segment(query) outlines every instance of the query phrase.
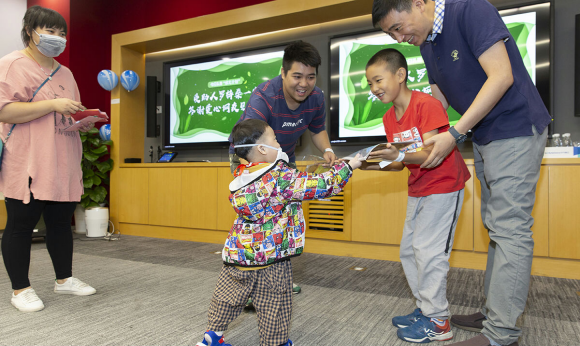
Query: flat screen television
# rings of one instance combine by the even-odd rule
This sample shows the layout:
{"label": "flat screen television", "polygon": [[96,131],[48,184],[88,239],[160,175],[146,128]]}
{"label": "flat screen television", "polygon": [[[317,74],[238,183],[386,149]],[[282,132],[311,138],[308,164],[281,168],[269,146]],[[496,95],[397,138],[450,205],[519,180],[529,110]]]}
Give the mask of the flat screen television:
{"label": "flat screen television", "polygon": [[284,45],[270,48],[168,62],[164,63],[165,121],[163,144],[166,149],[225,148],[229,146],[228,138],[233,127],[242,114],[254,88],[263,82],[279,75],[281,71]]}
{"label": "flat screen television", "polygon": [[[396,48],[406,57],[408,65],[408,88],[431,94],[427,72],[418,47],[403,43],[399,44],[389,36],[380,31],[374,31],[331,38],[330,43],[331,69],[330,78],[330,139],[332,144],[343,144],[374,143],[384,141],[385,133],[381,118],[393,104],[383,104],[370,91],[365,75],[365,65],[376,52],[385,48]],[[501,10],[500,14],[518,46],[526,67],[547,108],[550,109],[550,2],[522,7]],[[454,125],[462,115],[450,107],[448,113],[450,124]]]}

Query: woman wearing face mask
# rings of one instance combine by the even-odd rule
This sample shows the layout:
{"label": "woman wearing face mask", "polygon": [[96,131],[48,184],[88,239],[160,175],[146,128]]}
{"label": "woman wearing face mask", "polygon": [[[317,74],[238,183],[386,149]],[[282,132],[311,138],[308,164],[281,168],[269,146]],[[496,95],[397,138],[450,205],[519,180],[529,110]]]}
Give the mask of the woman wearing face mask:
{"label": "woman wearing face mask", "polygon": [[1,247],[4,263],[14,289],[11,302],[19,311],[38,311],[45,307],[32,288],[28,276],[31,246],[31,235],[42,214],[47,228],[46,243],[56,275],[54,293],[80,295],[90,295],[96,293],[95,289],[72,276],[73,245],[71,223],[73,212],[83,193],[81,164],[82,146],[78,132],[70,132],[62,130],[73,123],[71,115],[84,108],[81,104],[79,92],[71,71],[57,62],[54,58],[61,54],[66,46],[67,25],[63,17],[55,11],[34,5],[26,11],[23,21],[22,38],[25,48],[11,53],[0,59],[0,138],[4,145],[0,173],[0,191],[4,193],[8,220],[3,234]]}

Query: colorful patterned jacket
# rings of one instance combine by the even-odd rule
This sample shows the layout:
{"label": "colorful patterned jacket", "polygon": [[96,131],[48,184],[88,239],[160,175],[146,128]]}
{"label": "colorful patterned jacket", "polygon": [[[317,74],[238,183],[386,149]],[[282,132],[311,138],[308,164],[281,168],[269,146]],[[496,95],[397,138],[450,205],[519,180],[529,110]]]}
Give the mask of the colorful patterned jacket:
{"label": "colorful patterned jacket", "polygon": [[230,231],[222,253],[223,262],[227,265],[254,267],[264,266],[299,255],[303,252],[305,223],[302,207],[302,201],[329,197],[340,193],[352,174],[352,170],[346,162],[339,163],[323,174],[304,173],[292,168],[283,160],[279,160],[275,163],[266,165],[253,172],[240,175],[230,184],[230,201],[238,215]]}

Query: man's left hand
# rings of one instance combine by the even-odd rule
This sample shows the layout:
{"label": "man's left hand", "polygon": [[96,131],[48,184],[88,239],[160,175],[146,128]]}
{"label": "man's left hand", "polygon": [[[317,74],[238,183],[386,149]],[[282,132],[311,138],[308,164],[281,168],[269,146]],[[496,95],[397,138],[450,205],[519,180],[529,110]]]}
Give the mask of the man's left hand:
{"label": "man's left hand", "polygon": [[424,142],[424,146],[427,147],[433,145],[433,149],[428,157],[421,166],[421,168],[434,168],[440,165],[449,154],[453,150],[456,145],[455,138],[448,132],[444,132],[431,137]]}

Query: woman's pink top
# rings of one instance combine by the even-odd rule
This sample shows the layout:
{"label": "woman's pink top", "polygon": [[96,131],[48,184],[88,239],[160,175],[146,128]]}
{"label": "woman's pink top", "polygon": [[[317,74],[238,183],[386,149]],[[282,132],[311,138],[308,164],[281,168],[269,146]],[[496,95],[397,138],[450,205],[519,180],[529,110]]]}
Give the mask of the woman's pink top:
{"label": "woman's pink top", "polygon": [[[30,202],[30,191],[37,200],[79,202],[82,194],[84,193],[81,168],[82,146],[79,133],[63,131],[64,128],[72,124],[73,120],[56,112],[52,112],[32,121],[17,124],[5,145],[0,174],[0,189],[5,197],[21,200],[26,204]],[[0,58],[0,110],[11,102],[27,102],[47,77],[36,62],[19,51],[16,51]],[[80,94],[72,73],[67,67],[62,66],[37,94],[31,102],[60,98],[68,98],[80,102]],[[4,142],[12,124],[0,122],[0,136]],[[32,181],[29,189],[29,176]]]}

